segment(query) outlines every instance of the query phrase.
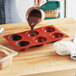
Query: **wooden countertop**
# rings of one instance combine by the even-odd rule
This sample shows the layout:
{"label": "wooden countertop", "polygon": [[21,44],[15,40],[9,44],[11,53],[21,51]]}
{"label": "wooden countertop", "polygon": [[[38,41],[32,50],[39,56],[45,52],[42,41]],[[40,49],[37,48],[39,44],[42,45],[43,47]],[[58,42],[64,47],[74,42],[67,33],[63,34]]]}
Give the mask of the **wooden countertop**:
{"label": "wooden countertop", "polygon": [[[69,69],[76,69],[76,61],[72,60],[71,60],[69,56],[63,56],[65,57],[57,55],[55,51],[52,46],[52,44],[48,44],[41,47],[33,48],[32,48],[25,51],[17,51],[18,53],[18,55],[13,58],[13,62],[11,66],[9,68],[2,70],[0,70],[0,76],[34,76],[31,74],[35,74],[47,72],[52,72],[64,70]],[[36,28],[48,25],[55,25],[56,27],[70,36],[67,40],[70,39],[72,39],[73,35],[76,35],[76,21],[74,19],[70,18],[64,18],[64,19],[48,20],[46,20],[42,22],[35,27]],[[0,44],[1,44],[12,49],[16,51],[16,49],[12,46],[11,46],[9,42],[4,39],[3,36],[8,34],[20,32],[27,30],[29,30],[30,29],[27,23],[17,23],[13,24],[7,24],[0,26],[0,28],[3,27],[5,28],[5,30],[3,34],[1,35],[0,36]]]}

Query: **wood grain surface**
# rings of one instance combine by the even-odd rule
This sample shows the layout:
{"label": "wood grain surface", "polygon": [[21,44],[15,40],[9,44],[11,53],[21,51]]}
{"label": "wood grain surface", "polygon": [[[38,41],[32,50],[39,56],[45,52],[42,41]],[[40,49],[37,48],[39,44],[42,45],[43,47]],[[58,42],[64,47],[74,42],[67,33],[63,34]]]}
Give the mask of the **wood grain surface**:
{"label": "wood grain surface", "polygon": [[[70,57],[71,56],[61,56],[57,55],[55,51],[52,46],[52,44],[48,44],[43,46],[42,47],[32,48],[29,49],[24,51],[17,51],[18,53],[18,55],[13,58],[13,62],[11,66],[3,70],[0,70],[0,76],[45,76],[45,75],[49,76],[53,76],[52,72],[53,73],[59,71],[67,70],[72,69],[76,69],[76,61],[72,60]],[[76,21],[74,19],[70,18],[63,18],[65,19],[50,20],[46,20],[42,22],[35,27],[36,28],[48,25],[54,25],[63,32],[69,35],[70,37],[64,40],[70,40],[72,39],[75,34],[76,36]],[[18,23],[14,24],[8,24],[0,26],[0,28],[3,27],[5,28],[5,30],[3,34],[1,35],[0,36],[0,44],[1,44],[16,51],[16,49],[12,46],[11,46],[9,42],[4,39],[3,36],[9,34],[13,33],[22,32],[26,30],[29,30],[30,29],[27,23]],[[47,74],[42,74],[42,73],[46,73]]]}

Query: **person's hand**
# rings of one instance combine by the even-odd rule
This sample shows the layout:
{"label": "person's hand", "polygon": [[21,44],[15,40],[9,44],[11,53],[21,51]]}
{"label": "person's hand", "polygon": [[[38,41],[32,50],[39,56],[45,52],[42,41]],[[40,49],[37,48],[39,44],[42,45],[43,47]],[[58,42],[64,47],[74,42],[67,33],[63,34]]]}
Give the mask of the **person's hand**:
{"label": "person's hand", "polygon": [[45,1],[47,0],[34,0],[34,5],[38,7],[39,7],[47,2]]}

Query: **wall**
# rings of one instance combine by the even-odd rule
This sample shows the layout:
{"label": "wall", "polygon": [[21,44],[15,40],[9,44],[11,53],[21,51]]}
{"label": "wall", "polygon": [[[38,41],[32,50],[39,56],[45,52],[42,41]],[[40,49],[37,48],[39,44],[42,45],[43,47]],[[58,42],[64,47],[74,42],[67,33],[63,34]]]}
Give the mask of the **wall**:
{"label": "wall", "polygon": [[66,17],[74,17],[76,20],[76,0],[66,0],[67,2],[66,11],[67,9],[66,13]]}

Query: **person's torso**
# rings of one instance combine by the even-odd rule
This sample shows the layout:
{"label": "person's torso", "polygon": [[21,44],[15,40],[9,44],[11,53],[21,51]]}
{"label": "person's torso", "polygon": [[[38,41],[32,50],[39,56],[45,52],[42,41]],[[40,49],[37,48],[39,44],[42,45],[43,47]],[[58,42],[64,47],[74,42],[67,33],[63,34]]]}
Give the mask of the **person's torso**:
{"label": "person's torso", "polygon": [[6,0],[5,5],[5,13],[6,19],[6,23],[12,23],[21,22],[25,22],[26,20],[25,16],[26,14],[27,9],[33,6],[34,4],[34,0]]}

